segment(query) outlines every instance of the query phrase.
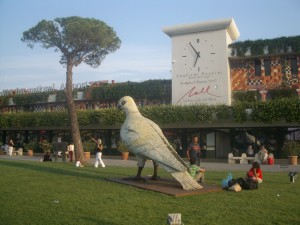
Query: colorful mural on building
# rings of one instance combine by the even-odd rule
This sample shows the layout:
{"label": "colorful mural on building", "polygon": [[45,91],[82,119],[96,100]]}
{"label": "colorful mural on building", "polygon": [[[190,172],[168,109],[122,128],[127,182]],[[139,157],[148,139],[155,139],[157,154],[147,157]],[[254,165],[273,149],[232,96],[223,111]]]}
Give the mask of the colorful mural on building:
{"label": "colorful mural on building", "polygon": [[288,54],[289,55],[269,56],[256,58],[252,57],[233,57],[229,59],[230,63],[231,71],[232,91],[244,91],[256,89],[257,90],[268,90],[272,89],[293,88],[300,88],[300,56],[296,55]]}

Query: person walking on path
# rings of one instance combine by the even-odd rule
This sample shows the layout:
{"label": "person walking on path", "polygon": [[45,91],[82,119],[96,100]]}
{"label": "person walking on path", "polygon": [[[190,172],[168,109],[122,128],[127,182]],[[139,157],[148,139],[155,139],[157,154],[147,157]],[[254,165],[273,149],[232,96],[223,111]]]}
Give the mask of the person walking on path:
{"label": "person walking on path", "polygon": [[[246,151],[247,154],[247,157],[254,157],[254,151],[252,145],[249,145],[247,149],[247,153]],[[250,164],[250,160],[248,160],[249,165]]]}
{"label": "person walking on path", "polygon": [[8,145],[7,143],[8,147],[7,151],[8,149],[8,155],[11,156],[12,156],[14,145],[13,139],[11,138],[9,138]]}
{"label": "person walking on path", "polygon": [[197,166],[200,166],[201,147],[199,142],[199,138],[196,136],[194,136],[193,139],[192,143],[189,144],[187,151],[187,157],[189,161],[192,159],[194,159],[196,163]]}
{"label": "person walking on path", "polygon": [[74,148],[74,144],[72,143],[71,142],[68,146],[68,151],[70,162],[73,162],[73,158]]}
{"label": "person walking on path", "polygon": [[97,168],[98,168],[99,162],[101,166],[103,169],[105,166],[105,165],[102,159],[102,155],[103,147],[101,139],[98,139],[96,142],[96,140],[92,138],[97,145],[96,150],[96,160],[94,165],[96,169]]}

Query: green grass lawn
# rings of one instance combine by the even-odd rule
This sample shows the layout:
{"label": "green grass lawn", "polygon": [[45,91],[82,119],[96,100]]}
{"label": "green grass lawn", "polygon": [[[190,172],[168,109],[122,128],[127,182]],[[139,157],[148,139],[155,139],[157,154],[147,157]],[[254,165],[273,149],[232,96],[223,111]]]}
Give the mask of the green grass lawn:
{"label": "green grass lawn", "polygon": [[[0,225],[7,225],[120,225],[165,225],[168,213],[181,213],[184,225],[199,225],[203,224],[216,225],[273,224],[300,224],[300,179],[296,180],[296,184],[291,184],[287,173],[264,173],[264,181],[257,190],[249,191],[243,191],[236,193],[227,191],[182,197],[175,197],[150,191],[144,190],[118,183],[107,181],[106,178],[121,177],[136,175],[136,168],[111,167],[95,169],[92,165],[77,169],[74,164],[51,162],[47,163],[27,161],[0,160],[0,185],[1,189],[0,202]],[[221,180],[227,176],[227,172],[207,171],[205,183],[221,185]],[[233,172],[234,179],[245,175],[245,171]],[[143,175],[152,174],[152,168],[145,168]],[[160,170],[160,177],[171,177],[166,172]]]}

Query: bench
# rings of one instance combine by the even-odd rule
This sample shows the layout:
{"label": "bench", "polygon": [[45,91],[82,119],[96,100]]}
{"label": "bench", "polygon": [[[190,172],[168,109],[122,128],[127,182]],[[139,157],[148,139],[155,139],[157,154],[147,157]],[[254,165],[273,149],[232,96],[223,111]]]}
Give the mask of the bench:
{"label": "bench", "polygon": [[248,164],[249,162],[253,162],[255,159],[255,157],[247,157],[246,153],[241,153],[243,154],[239,157],[233,156],[232,152],[231,154],[230,152],[228,155],[228,164],[236,164],[236,162],[239,162],[241,164]]}
{"label": "bench", "polygon": [[23,148],[19,148],[18,150],[13,150],[12,155],[16,155],[21,156],[23,155]]}

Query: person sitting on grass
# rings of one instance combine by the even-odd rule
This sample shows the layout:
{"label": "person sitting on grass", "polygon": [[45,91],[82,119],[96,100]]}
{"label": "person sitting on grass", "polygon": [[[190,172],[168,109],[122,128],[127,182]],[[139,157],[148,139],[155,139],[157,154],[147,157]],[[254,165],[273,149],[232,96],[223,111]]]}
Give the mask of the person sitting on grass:
{"label": "person sitting on grass", "polygon": [[204,182],[204,176],[205,170],[201,168],[196,165],[195,166],[196,161],[192,156],[190,159],[189,171],[188,169],[190,175],[192,176],[195,181],[202,183]]}
{"label": "person sitting on grass", "polygon": [[260,148],[260,151],[258,153],[258,157],[259,163],[264,164],[268,164],[268,157],[269,157],[267,149],[262,145]]}
{"label": "person sitting on grass", "polygon": [[263,179],[262,175],[262,171],[258,162],[256,161],[254,162],[253,162],[252,166],[248,172],[247,171],[246,177],[248,180],[253,181],[257,183],[262,183]]}
{"label": "person sitting on grass", "polygon": [[50,154],[50,153],[51,152],[47,151],[44,156],[43,160],[44,162],[47,161],[52,161]]}
{"label": "person sitting on grass", "polygon": [[83,167],[83,166],[78,158],[76,160],[75,166],[78,167]]}

